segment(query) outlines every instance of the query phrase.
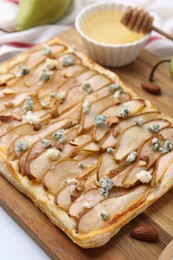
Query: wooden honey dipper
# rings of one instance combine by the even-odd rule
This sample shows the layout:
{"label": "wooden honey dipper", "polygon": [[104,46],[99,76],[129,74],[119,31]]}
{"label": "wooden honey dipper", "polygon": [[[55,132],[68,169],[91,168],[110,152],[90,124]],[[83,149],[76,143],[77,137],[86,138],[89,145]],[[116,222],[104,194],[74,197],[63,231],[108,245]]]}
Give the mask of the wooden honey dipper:
{"label": "wooden honey dipper", "polygon": [[154,18],[153,17],[149,15],[150,14],[143,9],[140,9],[140,11],[137,7],[133,8],[129,6],[124,12],[122,17],[121,19],[121,23],[123,24],[129,29],[133,31],[145,34],[147,34],[153,30],[153,31],[157,32],[162,35],[173,41],[173,36],[154,26],[153,23]]}

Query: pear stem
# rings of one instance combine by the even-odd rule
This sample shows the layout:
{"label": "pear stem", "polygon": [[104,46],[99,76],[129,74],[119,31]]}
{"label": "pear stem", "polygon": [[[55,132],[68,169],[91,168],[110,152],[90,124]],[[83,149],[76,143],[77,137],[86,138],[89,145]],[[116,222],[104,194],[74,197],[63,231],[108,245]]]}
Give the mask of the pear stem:
{"label": "pear stem", "polygon": [[154,80],[154,74],[156,70],[161,64],[165,63],[169,63],[170,61],[170,59],[167,59],[160,61],[154,65],[149,75],[149,82],[153,82]]}

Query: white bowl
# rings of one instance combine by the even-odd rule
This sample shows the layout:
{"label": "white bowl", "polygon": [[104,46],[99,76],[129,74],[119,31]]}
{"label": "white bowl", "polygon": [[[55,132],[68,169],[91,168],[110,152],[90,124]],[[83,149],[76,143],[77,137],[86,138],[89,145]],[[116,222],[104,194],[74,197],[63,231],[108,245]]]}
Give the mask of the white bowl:
{"label": "white bowl", "polygon": [[105,44],[97,41],[91,38],[87,35],[85,34],[81,28],[81,25],[84,20],[93,13],[97,11],[104,10],[113,10],[124,11],[127,7],[127,5],[121,4],[119,4],[114,2],[102,3],[104,2],[100,3],[93,4],[85,8],[78,14],[76,18],[75,25],[76,29],[80,35],[86,47],[91,58],[100,64],[107,66],[116,67],[118,67],[126,65],[130,63],[135,60],[140,53],[150,35],[151,34],[148,34],[139,40],[136,41],[131,43],[123,44]]}

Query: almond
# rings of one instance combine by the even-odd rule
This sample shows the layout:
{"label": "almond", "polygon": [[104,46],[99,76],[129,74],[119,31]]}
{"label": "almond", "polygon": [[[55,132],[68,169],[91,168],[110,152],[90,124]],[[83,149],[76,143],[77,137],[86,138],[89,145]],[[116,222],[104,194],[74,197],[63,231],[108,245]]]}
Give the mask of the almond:
{"label": "almond", "polygon": [[159,95],[161,91],[161,88],[157,85],[149,82],[145,82],[141,84],[142,88],[148,92],[155,95]]}
{"label": "almond", "polygon": [[158,240],[158,235],[157,231],[154,227],[150,226],[141,226],[139,227],[138,227],[134,229],[130,232],[131,237],[138,240],[147,241],[154,241]]}
{"label": "almond", "polygon": [[146,162],[147,165],[149,162],[149,156],[141,156],[139,159],[142,161]]}
{"label": "almond", "polygon": [[0,121],[6,123],[4,122],[8,122],[12,120],[14,118],[10,115],[0,115]]}
{"label": "almond", "polygon": [[72,195],[70,195],[71,201],[72,202],[73,202],[78,198],[76,196]]}
{"label": "almond", "polygon": [[42,124],[35,124],[33,127],[34,132],[35,131],[39,131],[42,127]]}

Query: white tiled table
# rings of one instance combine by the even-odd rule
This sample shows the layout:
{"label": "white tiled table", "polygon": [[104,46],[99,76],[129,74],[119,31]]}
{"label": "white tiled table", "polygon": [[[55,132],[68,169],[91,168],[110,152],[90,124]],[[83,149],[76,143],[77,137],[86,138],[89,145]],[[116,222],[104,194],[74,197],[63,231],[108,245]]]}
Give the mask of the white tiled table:
{"label": "white tiled table", "polygon": [[38,245],[25,233],[9,215],[1,208],[0,209],[0,259],[3,260],[12,260],[16,259],[19,260],[48,260],[50,259]]}

